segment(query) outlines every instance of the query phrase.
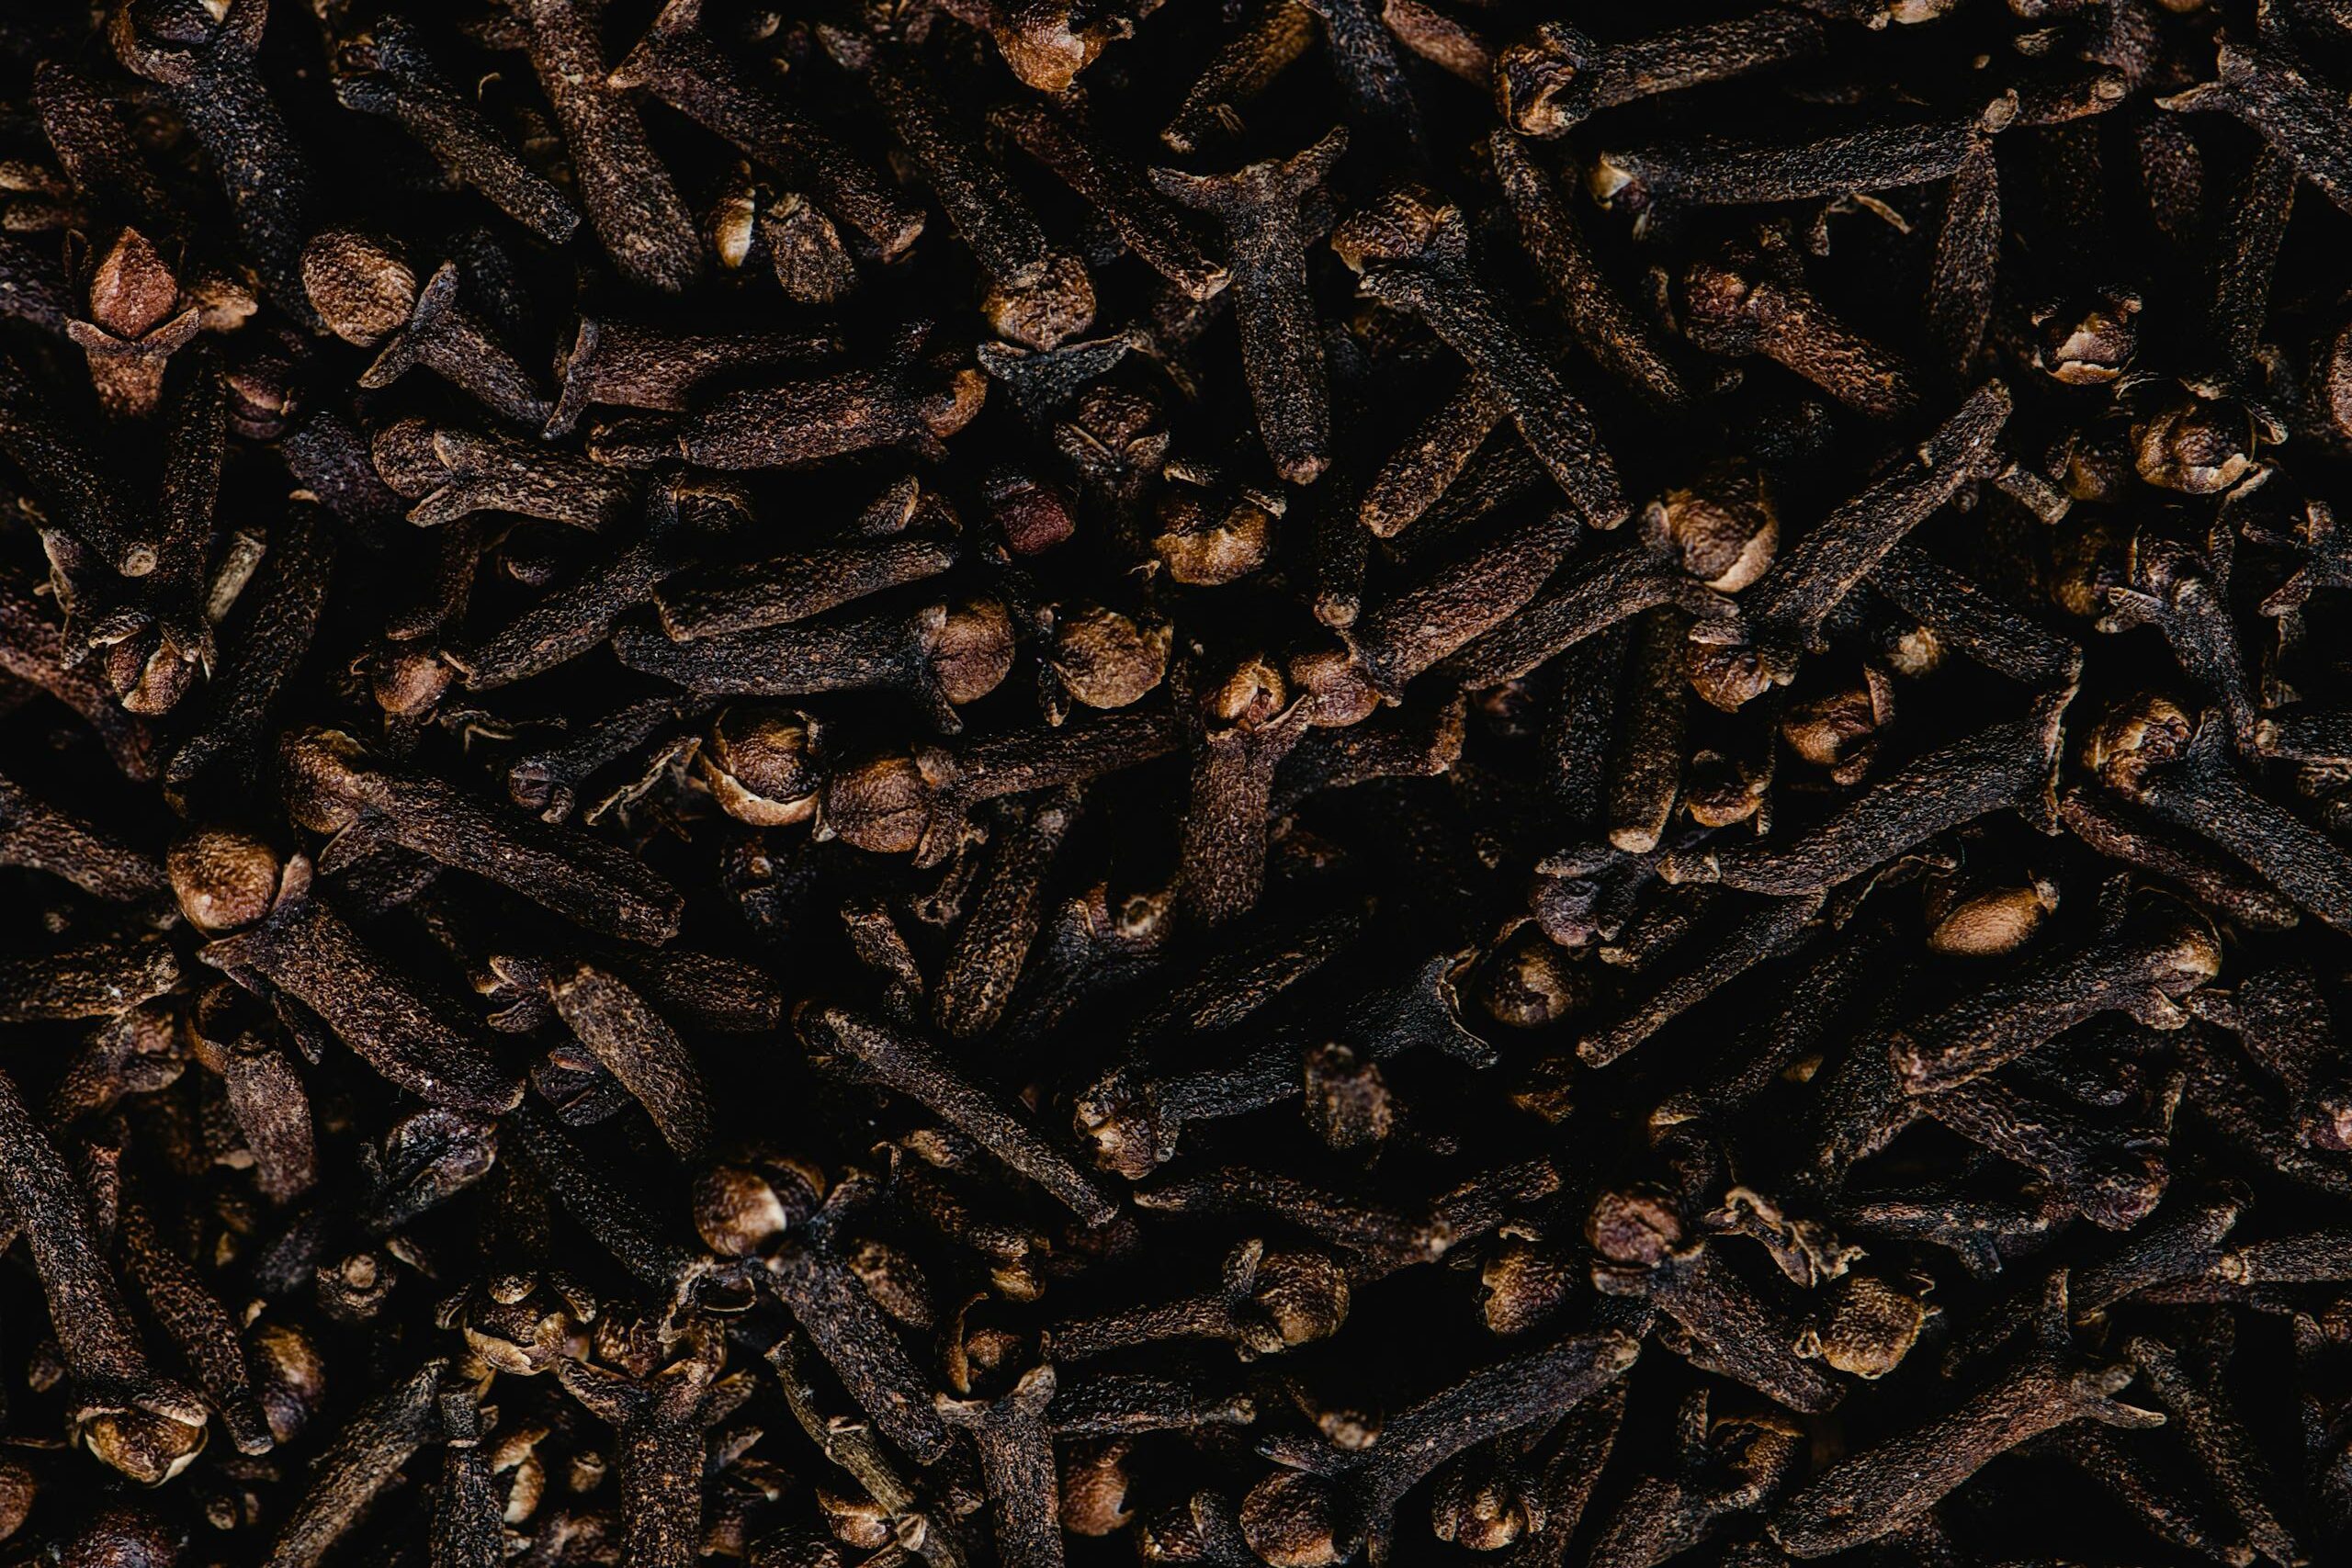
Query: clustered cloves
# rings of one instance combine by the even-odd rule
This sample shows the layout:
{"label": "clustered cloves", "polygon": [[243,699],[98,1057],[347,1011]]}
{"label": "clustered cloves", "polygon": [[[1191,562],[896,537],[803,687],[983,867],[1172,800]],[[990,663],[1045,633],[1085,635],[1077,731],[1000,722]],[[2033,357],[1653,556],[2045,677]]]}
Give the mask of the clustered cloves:
{"label": "clustered cloves", "polygon": [[0,1558],[74,1568],[1324,1568],[1497,1554],[1518,1568],[2326,1564],[2352,1553],[2351,1076],[2335,1021],[2352,967],[2352,668],[2332,637],[2352,563],[2330,478],[2352,459],[2352,306],[2335,265],[2352,197],[2352,12],[2317,0],[1793,0],[1660,17],[1494,0],[944,0],[793,9],[726,0],[108,0],[0,16]]}

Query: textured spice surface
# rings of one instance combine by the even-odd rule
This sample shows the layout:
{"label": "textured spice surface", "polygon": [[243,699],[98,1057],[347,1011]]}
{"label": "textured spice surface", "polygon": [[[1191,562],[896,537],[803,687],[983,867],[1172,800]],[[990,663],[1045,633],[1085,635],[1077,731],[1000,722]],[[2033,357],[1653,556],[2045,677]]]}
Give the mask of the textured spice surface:
{"label": "textured spice surface", "polygon": [[2313,1565],[2352,1559],[2352,1070],[2334,1013],[2352,979],[2352,552],[2335,517],[2352,445],[2352,9],[2330,0],[1837,0],[1574,9],[1511,0],[100,0],[0,17],[0,1568],[1094,1568],[1506,1562],[1516,1568]]}

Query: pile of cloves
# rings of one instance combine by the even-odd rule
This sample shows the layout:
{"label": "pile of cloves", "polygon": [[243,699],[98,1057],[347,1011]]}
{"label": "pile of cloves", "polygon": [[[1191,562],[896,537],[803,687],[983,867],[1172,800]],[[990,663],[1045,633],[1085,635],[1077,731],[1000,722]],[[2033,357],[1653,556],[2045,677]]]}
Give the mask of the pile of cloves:
{"label": "pile of cloves", "polygon": [[2352,6],[2338,0],[1793,0],[1583,14],[1506,0],[93,0],[0,12],[0,1568],[1331,1568],[1335,1563],[2163,1568],[2352,1561],[2352,1065],[2334,1019],[2352,973]]}

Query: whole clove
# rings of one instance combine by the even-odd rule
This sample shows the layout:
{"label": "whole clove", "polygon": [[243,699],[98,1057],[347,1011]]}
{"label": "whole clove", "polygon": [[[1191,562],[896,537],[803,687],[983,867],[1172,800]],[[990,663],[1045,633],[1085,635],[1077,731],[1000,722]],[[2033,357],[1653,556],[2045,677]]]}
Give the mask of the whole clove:
{"label": "whole clove", "polygon": [[0,1532],[9,1562],[77,1568],[1336,1568],[1494,1552],[1518,1568],[2331,1563],[2352,1555],[2352,1083],[2341,1052],[2352,892],[2352,670],[2333,633],[2352,566],[2332,486],[2352,441],[2352,348],[2337,241],[2352,178],[2338,0],[1789,0],[1650,19],[1492,0],[974,0],[798,8],[715,0],[110,0],[0,15],[0,1240],[17,1261],[0,1347]]}

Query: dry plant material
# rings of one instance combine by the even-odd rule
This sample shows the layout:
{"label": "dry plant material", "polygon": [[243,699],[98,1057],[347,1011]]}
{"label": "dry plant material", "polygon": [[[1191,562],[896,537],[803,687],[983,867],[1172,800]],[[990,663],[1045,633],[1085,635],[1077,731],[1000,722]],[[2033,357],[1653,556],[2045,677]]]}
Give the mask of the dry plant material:
{"label": "dry plant material", "polygon": [[731,0],[100,0],[0,14],[0,1562],[83,1568],[1419,1568],[1487,1552],[1518,1568],[2320,1564],[2352,1559],[2352,549],[2335,491],[2352,457],[2352,9],[2317,0],[1787,0],[1668,16],[1511,0],[954,0],[791,7]]}

